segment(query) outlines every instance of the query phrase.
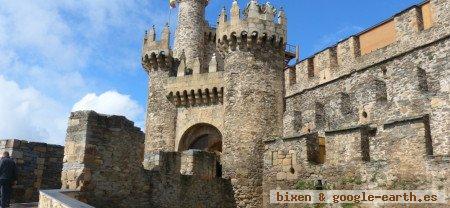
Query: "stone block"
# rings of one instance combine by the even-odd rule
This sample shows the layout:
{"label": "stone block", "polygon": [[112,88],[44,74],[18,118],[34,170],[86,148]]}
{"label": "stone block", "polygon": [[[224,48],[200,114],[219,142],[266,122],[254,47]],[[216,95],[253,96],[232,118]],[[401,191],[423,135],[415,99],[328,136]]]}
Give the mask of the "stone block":
{"label": "stone block", "polygon": [[45,164],[45,158],[37,158],[37,163],[38,165],[42,165]]}
{"label": "stone block", "polygon": [[292,165],[292,160],[290,158],[286,158],[284,159],[283,160],[283,161],[282,165],[284,166],[288,166]]}
{"label": "stone block", "polygon": [[276,179],[279,181],[287,179],[286,178],[286,173],[284,172],[278,172],[276,175]]}

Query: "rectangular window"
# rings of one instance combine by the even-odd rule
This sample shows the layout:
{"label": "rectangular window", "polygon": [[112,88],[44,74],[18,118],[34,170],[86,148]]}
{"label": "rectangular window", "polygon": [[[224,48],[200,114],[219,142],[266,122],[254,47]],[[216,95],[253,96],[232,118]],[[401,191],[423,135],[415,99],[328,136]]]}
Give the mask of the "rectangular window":
{"label": "rectangular window", "polygon": [[307,59],[307,63],[308,77],[311,78],[315,76],[314,67],[314,58],[309,58],[311,59]]}
{"label": "rectangular window", "polygon": [[313,164],[324,164],[326,157],[326,153],[325,138],[315,135],[310,137],[309,137],[307,141],[307,152],[308,162],[312,163]]}

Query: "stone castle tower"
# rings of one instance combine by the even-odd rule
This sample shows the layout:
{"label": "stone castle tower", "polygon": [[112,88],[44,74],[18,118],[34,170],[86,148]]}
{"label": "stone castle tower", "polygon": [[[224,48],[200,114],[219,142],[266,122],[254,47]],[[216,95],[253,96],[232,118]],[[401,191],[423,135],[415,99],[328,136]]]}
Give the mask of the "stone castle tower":
{"label": "stone castle tower", "polygon": [[[40,207],[50,208],[76,204],[85,207],[150,207],[221,207],[225,208],[246,207],[290,207],[285,200],[269,196],[272,190],[429,190],[445,193],[447,203],[432,207],[448,207],[450,192],[450,90],[449,77],[450,31],[449,0],[429,0],[405,9],[379,24],[343,40],[288,67],[289,60],[295,57],[286,41],[286,18],[283,10],[275,10],[271,4],[258,4],[256,0],[251,0],[242,11],[234,0],[229,16],[225,9],[220,12],[216,28],[211,26],[203,19],[207,0],[177,0],[179,7],[179,21],[173,51],[170,46],[170,31],[168,26],[163,27],[161,38],[157,38],[154,26],[145,35],[142,52],[142,64],[150,78],[145,134],[129,120],[122,116],[101,114],[91,111],[73,112],[68,123],[61,179],[63,190],[40,191]],[[430,207],[428,203],[413,205],[419,207]],[[14,142],[4,147],[19,148]],[[40,166],[48,164],[42,157]]]}
{"label": "stone castle tower", "polygon": [[237,191],[235,192],[236,198],[241,200],[240,204],[249,204],[253,207],[261,206],[262,196],[262,175],[264,146],[263,138],[282,137],[283,105],[283,84],[284,50],[286,35],[286,27],[284,15],[281,10],[278,20],[274,21],[275,9],[269,4],[262,6],[258,5],[256,1],[250,1],[244,13],[245,17],[240,17],[240,9],[236,1],[234,1],[231,10],[229,21],[224,10],[220,16],[217,31],[217,45],[224,59],[224,106],[225,110],[224,117],[224,134],[222,160],[224,176],[231,179]]}
{"label": "stone castle tower", "polygon": [[146,146],[144,166],[149,169],[155,166],[155,158],[159,151],[181,151],[189,149],[197,149],[213,151],[221,155],[221,164],[223,168],[223,177],[231,180],[235,190],[235,196],[241,205],[261,206],[262,198],[263,138],[282,137],[283,108],[284,104],[283,99],[284,73],[285,61],[286,19],[283,11],[278,11],[269,3],[261,5],[254,0],[250,1],[242,13],[236,0],[233,2],[229,19],[224,8],[219,17],[217,28],[210,27],[204,17],[207,0],[179,0],[178,24],[173,51],[168,48],[168,27],[163,30],[161,41],[156,41],[154,27],[145,36],[143,51],[143,65],[150,75],[146,136]]}
{"label": "stone castle tower", "polygon": [[179,9],[174,48],[170,47],[170,31],[167,25],[157,41],[155,27],[148,30],[144,39],[142,54],[142,63],[150,78],[143,166],[148,170],[156,170],[168,162],[161,158],[161,152],[181,152],[194,149],[215,152],[220,157],[220,163],[210,167],[217,168],[217,178],[228,180],[232,186],[233,198],[237,207],[269,207],[269,191],[275,189],[317,189],[326,188],[343,189],[400,189],[399,184],[407,184],[410,189],[428,188],[441,190],[448,185],[449,152],[448,111],[448,36],[449,30],[448,1],[430,0],[409,8],[375,26],[341,41],[291,66],[286,66],[290,59],[298,56],[287,47],[287,21],[283,9],[276,10],[270,3],[260,4],[255,0],[250,0],[245,8],[241,10],[236,0],[232,4],[230,14],[225,9],[220,12],[216,27],[211,26],[205,19],[206,0],[177,0]]}

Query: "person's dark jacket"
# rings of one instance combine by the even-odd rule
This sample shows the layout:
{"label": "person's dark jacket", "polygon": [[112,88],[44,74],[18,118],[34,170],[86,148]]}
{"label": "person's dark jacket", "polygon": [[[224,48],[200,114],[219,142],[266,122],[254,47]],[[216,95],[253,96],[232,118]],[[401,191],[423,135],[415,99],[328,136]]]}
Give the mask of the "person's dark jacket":
{"label": "person's dark jacket", "polygon": [[3,157],[0,161],[0,180],[4,180],[17,181],[18,173],[16,165],[14,161],[14,160],[9,157]]}

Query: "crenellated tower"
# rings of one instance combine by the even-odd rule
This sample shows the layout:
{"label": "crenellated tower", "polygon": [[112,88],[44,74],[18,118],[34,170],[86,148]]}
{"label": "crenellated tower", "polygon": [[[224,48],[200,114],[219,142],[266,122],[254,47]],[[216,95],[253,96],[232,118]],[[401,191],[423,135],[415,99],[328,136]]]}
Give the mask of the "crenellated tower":
{"label": "crenellated tower", "polygon": [[170,55],[171,54],[170,47],[170,29],[168,24],[166,24],[162,32],[161,37],[159,41],[156,39],[156,31],[155,26],[153,26],[147,31],[145,35],[144,40],[142,51],[143,55],[149,55],[153,53],[157,54],[162,53],[166,55]]}
{"label": "crenellated tower", "polygon": [[283,101],[283,85],[284,51],[286,43],[286,19],[283,11],[278,11],[269,3],[261,5],[255,0],[251,1],[242,13],[236,0],[232,4],[230,19],[229,20],[224,9],[219,16],[217,32],[217,46],[224,58],[224,85],[225,89],[224,102],[225,109],[224,124],[224,135],[222,161],[224,177],[231,179],[235,192],[235,198],[239,207],[262,207],[263,201],[262,183],[263,179],[263,154],[264,150],[263,139],[278,137],[282,137]]}
{"label": "crenellated tower", "polygon": [[169,78],[173,73],[178,63],[172,56],[172,52],[169,47],[170,35],[169,25],[166,25],[161,36],[161,40],[156,40],[155,30],[154,26],[147,32],[144,38],[144,45],[142,51],[142,64],[150,78],[149,82],[146,123],[145,134],[145,144],[144,167],[150,170],[157,161],[153,161],[156,155],[158,155],[160,151],[173,151],[175,148],[175,143],[174,139],[175,135],[175,121],[177,114],[176,108],[167,98],[167,94],[165,88]]}

